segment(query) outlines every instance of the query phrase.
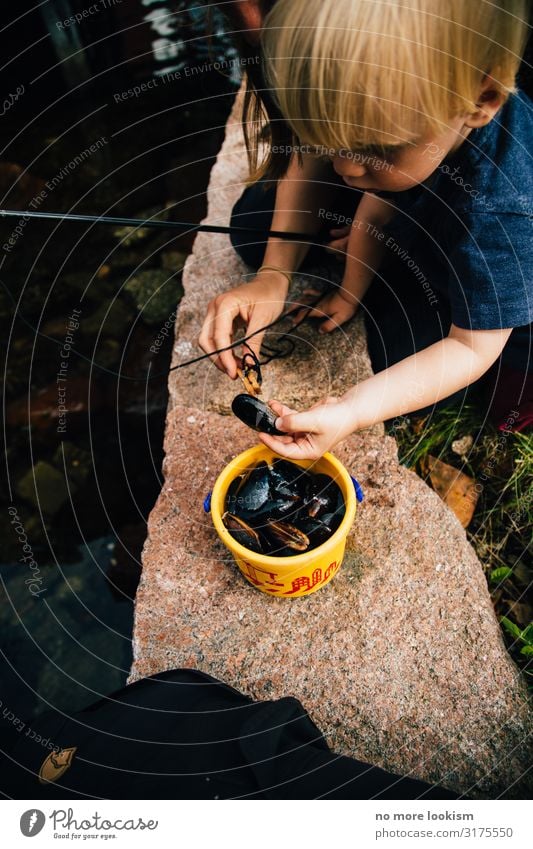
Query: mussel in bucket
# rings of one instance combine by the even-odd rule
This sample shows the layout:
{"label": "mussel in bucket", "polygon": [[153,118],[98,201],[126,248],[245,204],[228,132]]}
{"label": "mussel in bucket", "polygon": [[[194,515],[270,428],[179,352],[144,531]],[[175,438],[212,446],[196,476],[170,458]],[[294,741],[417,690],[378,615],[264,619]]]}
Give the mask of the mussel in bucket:
{"label": "mussel in bucket", "polygon": [[271,463],[263,461],[239,474],[231,483],[226,494],[225,512],[222,519],[229,532],[240,544],[252,551],[278,557],[293,556],[315,548],[328,540],[339,526],[345,513],[345,505],[341,490],[332,478],[324,474],[314,474],[289,461],[275,457]]}
{"label": "mussel in bucket", "polygon": [[266,532],[278,543],[296,552],[301,552],[306,551],[309,547],[310,541],[306,534],[293,525],[282,521],[271,521],[267,523]]}
{"label": "mussel in bucket", "polygon": [[258,533],[242,519],[226,511],[222,517],[222,521],[233,537],[242,545],[252,551],[258,553],[263,553],[263,548]]}

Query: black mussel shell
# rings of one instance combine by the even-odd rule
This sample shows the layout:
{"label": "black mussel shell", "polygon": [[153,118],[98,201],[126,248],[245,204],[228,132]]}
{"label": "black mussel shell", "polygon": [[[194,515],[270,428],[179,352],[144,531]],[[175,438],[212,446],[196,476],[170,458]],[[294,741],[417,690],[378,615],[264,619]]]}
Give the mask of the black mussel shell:
{"label": "black mussel shell", "polygon": [[320,520],[309,517],[304,517],[298,523],[298,527],[308,536],[310,543],[310,548],[315,548],[321,545],[329,539],[333,532],[331,528],[327,524]]}
{"label": "black mussel shell", "polygon": [[264,534],[293,550],[300,552],[306,551],[309,547],[309,539],[303,531],[293,525],[283,521],[271,521],[264,530]]}
{"label": "black mussel shell", "polygon": [[245,514],[259,510],[270,500],[270,479],[269,466],[265,461],[261,461],[257,466],[253,467],[245,472],[241,483],[235,493],[234,504],[235,509],[231,510],[228,501],[226,504],[226,509],[240,516],[245,518]]}
{"label": "black mussel shell", "polygon": [[312,495],[329,498],[333,502],[340,490],[338,486],[331,477],[323,473],[318,473],[310,476],[310,486],[308,490],[309,495]]}
{"label": "black mussel shell", "polygon": [[270,520],[275,520],[284,518],[291,521],[297,512],[293,501],[282,499],[267,500],[263,506],[256,510],[250,510],[244,509],[239,505],[237,505],[238,515],[253,527],[259,529]]}
{"label": "black mussel shell", "polygon": [[324,514],[320,517],[320,521],[331,529],[332,532],[336,531],[343,519],[345,514],[344,502],[341,507],[337,508],[335,512]]}
{"label": "black mussel shell", "polygon": [[245,393],[241,393],[234,398],[232,404],[232,411],[241,421],[254,430],[273,435],[282,435],[282,432],[276,429],[275,424],[277,416],[266,403],[259,399]]}
{"label": "black mussel shell", "polygon": [[307,473],[304,469],[289,461],[281,458],[274,458],[271,467],[271,483],[273,491],[287,497],[299,498],[303,498],[311,485],[312,476]]}
{"label": "black mussel shell", "polygon": [[244,481],[246,475],[242,474],[234,478],[231,482],[227,490],[225,504],[225,510],[231,514],[237,514],[238,512],[237,506],[238,502],[238,492]]}
{"label": "black mussel shell", "polygon": [[264,553],[264,549],[259,534],[245,522],[238,517],[226,511],[222,517],[222,521],[234,539],[246,548],[255,553]]}
{"label": "black mussel shell", "polygon": [[341,491],[337,484],[327,475],[323,474],[318,474],[311,477],[311,483],[306,494],[306,511],[309,516],[313,518],[318,518],[325,514],[332,513],[344,506],[344,502]]}

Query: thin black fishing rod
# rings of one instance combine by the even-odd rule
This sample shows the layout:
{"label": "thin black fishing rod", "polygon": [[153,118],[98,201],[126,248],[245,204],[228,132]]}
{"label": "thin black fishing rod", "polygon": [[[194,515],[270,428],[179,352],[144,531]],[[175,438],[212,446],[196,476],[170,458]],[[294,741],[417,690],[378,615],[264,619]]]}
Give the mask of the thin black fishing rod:
{"label": "thin black fishing rod", "polygon": [[321,238],[301,233],[285,231],[268,230],[239,226],[225,226],[176,221],[162,221],[155,219],[139,219],[113,216],[66,213],[0,209],[0,218],[37,219],[45,219],[70,222],[103,224],[107,225],[157,229],[162,230],[179,230],[185,232],[200,232],[255,236],[259,236],[263,238],[278,238],[316,244],[324,244],[328,237]]}

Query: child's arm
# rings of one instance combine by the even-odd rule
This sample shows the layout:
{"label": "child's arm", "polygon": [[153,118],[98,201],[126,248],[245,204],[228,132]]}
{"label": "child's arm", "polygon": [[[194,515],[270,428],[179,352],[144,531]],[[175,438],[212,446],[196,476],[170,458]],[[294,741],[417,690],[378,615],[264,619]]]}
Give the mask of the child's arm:
{"label": "child's arm", "polygon": [[452,326],[448,337],[401,361],[355,386],[339,399],[328,399],[301,413],[295,413],[277,402],[272,402],[272,407],[281,417],[276,420],[276,427],[288,436],[276,437],[260,434],[260,439],[273,450],[289,459],[315,459],[353,432],[436,403],[470,384],[483,375],[498,357],[513,329],[478,330],[471,331]]}
{"label": "child's arm", "polygon": [[[289,283],[287,277],[278,271],[264,269],[249,282],[238,286],[220,295],[208,304],[207,312],[198,341],[201,348],[207,353],[229,346],[233,340],[233,325],[239,317],[246,324],[246,336],[256,333],[249,341],[249,345],[258,356],[264,334],[255,331],[273,321],[282,313],[287,295]],[[335,188],[328,179],[328,168],[320,158],[303,153],[301,166],[295,154],[284,178],[279,181],[276,192],[275,209],[270,229],[281,231],[290,231],[307,233],[311,236],[318,232],[321,222],[318,212],[319,207],[324,204],[324,198]],[[262,264],[291,272],[297,270],[309,250],[309,243],[269,238]],[[234,380],[237,375],[237,361],[232,349],[212,357],[216,366]]]}
{"label": "child's arm", "polygon": [[[395,211],[391,204],[377,196],[367,192],[363,196],[359,204],[349,235],[346,251],[346,264],[341,287],[330,293],[312,310],[308,312],[308,317],[329,318],[320,325],[319,332],[330,332],[350,319],[356,312],[376,272],[381,264],[384,252],[384,235],[381,228],[393,218]],[[303,315],[303,310],[295,318],[295,322]]]}

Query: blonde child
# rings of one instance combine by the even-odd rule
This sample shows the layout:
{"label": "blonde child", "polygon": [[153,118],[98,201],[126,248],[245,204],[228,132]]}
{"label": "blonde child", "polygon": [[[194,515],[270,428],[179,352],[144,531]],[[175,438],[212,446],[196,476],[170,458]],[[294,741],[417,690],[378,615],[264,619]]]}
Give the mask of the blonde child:
{"label": "blonde child", "polygon": [[[515,78],[527,35],[527,3],[522,0],[467,3],[462,0],[278,0],[264,22],[262,41],[267,74],[277,106],[293,133],[293,145],[286,173],[276,184],[272,212],[257,186],[237,212],[239,222],[253,226],[265,221],[273,229],[317,233],[327,210],[334,221],[337,184],[328,170],[324,150],[344,185],[343,209],[349,192],[354,218],[347,235],[339,232],[335,246],[347,253],[342,286],[326,296],[312,314],[323,319],[320,330],[327,333],[351,319],[362,303],[366,310],[371,354],[376,375],[349,389],[339,400],[330,398],[299,414],[272,400],[271,405],[279,417],[275,425],[287,436],[260,438],[280,454],[293,459],[316,458],[355,430],[438,403],[477,381],[498,360],[527,377],[533,305],[533,267],[530,248],[533,231],[533,169],[530,147],[533,136],[533,104],[515,88]],[[199,342],[207,353],[231,344],[234,320],[244,319],[249,335],[281,314],[292,273],[300,267],[308,252],[307,244],[271,239],[263,246],[238,245],[240,254],[259,269],[255,278],[210,302]],[[217,366],[235,379],[237,362],[232,350],[213,357]],[[262,333],[250,341],[259,353]]]}

